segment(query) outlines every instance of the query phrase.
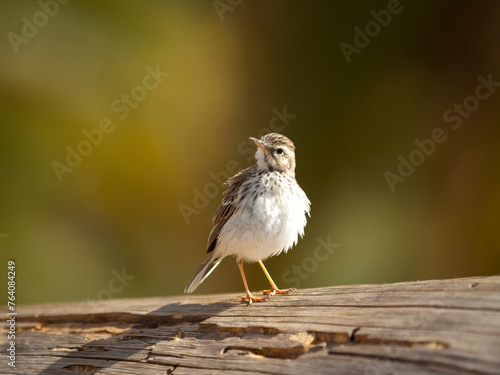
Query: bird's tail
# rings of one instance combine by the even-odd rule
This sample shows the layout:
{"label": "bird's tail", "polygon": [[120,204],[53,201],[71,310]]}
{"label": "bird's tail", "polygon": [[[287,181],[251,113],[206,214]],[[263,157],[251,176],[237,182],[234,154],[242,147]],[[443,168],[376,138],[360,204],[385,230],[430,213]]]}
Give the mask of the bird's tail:
{"label": "bird's tail", "polygon": [[194,292],[197,287],[204,281],[219,264],[223,258],[217,258],[210,256],[202,265],[184,289],[184,293],[190,293]]}

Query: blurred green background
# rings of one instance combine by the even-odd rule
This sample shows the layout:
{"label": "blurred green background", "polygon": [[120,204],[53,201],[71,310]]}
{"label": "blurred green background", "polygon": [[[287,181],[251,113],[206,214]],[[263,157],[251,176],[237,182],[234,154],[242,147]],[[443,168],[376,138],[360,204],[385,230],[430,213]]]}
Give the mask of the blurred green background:
{"label": "blurred green background", "polygon": [[[386,26],[376,26],[373,13],[387,9],[388,1],[241,1],[71,1],[65,5],[49,0],[1,3],[0,121],[0,260],[6,276],[8,259],[15,259],[18,303],[178,295],[203,261],[212,217],[222,198],[222,188],[213,182],[213,173],[223,178],[227,168],[241,169],[253,164],[248,137],[259,135],[273,124],[294,141],[297,148],[297,179],[312,201],[312,216],[307,225],[305,238],[290,252],[265,262],[279,287],[313,287],[355,283],[370,283],[494,274],[499,272],[500,154],[500,88],[480,91],[488,99],[467,99],[480,83],[478,76],[500,82],[500,2],[402,1]],[[447,137],[406,179],[390,188],[383,173],[398,173],[399,155],[407,159],[416,146],[414,140],[429,138],[435,128],[442,128]],[[226,259],[195,293],[244,292],[234,259]],[[465,101],[472,109],[457,130],[443,119],[444,112]],[[374,36],[347,59],[339,46],[342,42],[355,46],[356,28],[366,30]],[[269,286],[257,264],[245,266],[252,291]],[[75,167],[56,174],[54,162],[66,165],[68,147],[88,155],[71,159]],[[314,258],[319,239],[340,244],[330,255]],[[97,136],[101,120],[110,119],[112,131]],[[272,119],[286,108],[288,124]],[[156,80],[145,77],[153,70],[164,72]],[[93,132],[95,145],[88,143],[83,131]]]}

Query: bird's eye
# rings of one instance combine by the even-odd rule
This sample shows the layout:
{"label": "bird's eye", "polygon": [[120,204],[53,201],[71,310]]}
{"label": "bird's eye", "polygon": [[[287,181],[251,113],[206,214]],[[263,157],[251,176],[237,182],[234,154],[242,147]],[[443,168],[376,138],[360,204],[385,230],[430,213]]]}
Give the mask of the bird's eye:
{"label": "bird's eye", "polygon": [[283,152],[284,152],[282,148],[279,148],[276,150],[277,154],[283,154]]}

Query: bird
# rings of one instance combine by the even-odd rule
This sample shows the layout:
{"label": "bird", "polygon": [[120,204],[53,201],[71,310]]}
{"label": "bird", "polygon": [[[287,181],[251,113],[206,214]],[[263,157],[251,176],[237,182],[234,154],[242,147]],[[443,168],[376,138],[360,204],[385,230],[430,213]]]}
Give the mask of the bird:
{"label": "bird", "polygon": [[[228,179],[222,202],[217,209],[213,218],[206,251],[210,255],[185,287],[184,292],[191,293],[209,276],[225,257],[234,256],[240,271],[246,295],[238,298],[249,303],[266,301],[270,296],[277,294],[288,294],[295,289],[279,289],[262,262],[268,258],[287,251],[297,244],[299,235],[303,237],[307,219],[310,214],[311,202],[297,182],[295,176],[295,147],[293,142],[283,134],[269,133],[259,138],[249,137],[257,145],[255,156],[256,163]],[[244,262],[258,262],[272,287],[268,290],[259,291],[263,296],[254,296],[249,290],[243,267]]]}

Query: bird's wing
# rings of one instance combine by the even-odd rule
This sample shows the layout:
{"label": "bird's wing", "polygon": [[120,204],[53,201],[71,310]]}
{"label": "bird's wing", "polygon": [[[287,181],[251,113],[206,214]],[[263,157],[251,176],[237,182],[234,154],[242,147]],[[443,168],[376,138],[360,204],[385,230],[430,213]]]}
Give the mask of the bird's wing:
{"label": "bird's wing", "polygon": [[228,187],[224,193],[225,195],[221,204],[216,211],[212,221],[213,226],[209,236],[207,248],[207,253],[211,252],[215,249],[219,235],[223,227],[232,216],[236,209],[237,200],[240,188],[247,176],[253,172],[252,169],[257,167],[253,166],[241,171],[237,174],[229,179],[226,183]]}

